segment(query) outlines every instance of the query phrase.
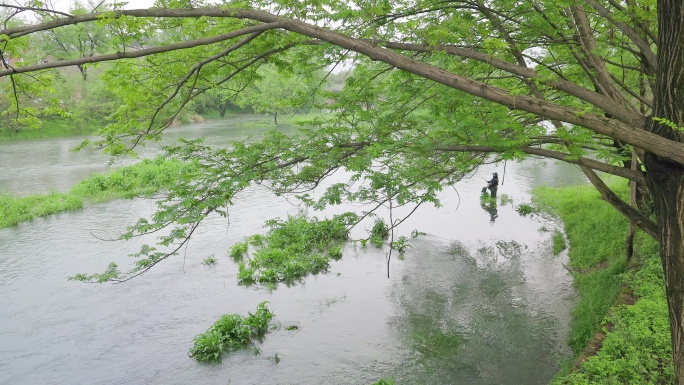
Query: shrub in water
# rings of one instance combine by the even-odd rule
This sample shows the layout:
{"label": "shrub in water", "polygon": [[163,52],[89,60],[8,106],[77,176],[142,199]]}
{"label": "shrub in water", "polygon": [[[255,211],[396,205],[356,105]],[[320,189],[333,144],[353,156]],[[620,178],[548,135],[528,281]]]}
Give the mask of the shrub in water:
{"label": "shrub in water", "polygon": [[536,210],[533,206],[529,204],[524,203],[522,204],[521,204],[516,207],[516,211],[521,215],[526,216],[526,215],[534,213]]}
{"label": "shrub in water", "polygon": [[239,348],[251,344],[254,339],[260,338],[267,332],[270,321],[273,319],[273,313],[266,308],[267,301],[258,304],[256,313],[243,317],[237,314],[227,314],[220,317],[206,332],[196,336],[194,340],[194,346],[189,350],[188,355],[196,360],[206,362],[217,362],[221,361],[221,356],[224,351],[234,348]]}
{"label": "shrub in water", "polygon": [[387,224],[381,219],[376,219],[373,227],[370,233],[370,239],[371,243],[377,247],[379,247],[382,245],[383,241],[389,238],[389,228]]}
{"label": "shrub in water", "polygon": [[[249,260],[240,264],[237,277],[240,284],[249,284],[256,283],[273,284],[279,282],[293,282],[309,274],[314,274],[328,269],[331,259],[339,260],[342,256],[341,244],[348,239],[348,226],[357,220],[356,214],[347,213],[326,220],[310,219],[303,215],[289,216],[287,220],[276,219],[267,221],[266,226],[270,228],[266,235],[257,235],[250,237],[249,243],[255,247],[255,251]],[[231,248],[231,256],[244,254],[247,249],[247,243],[238,243]]]}
{"label": "shrub in water", "polygon": [[247,252],[248,248],[248,243],[246,242],[239,242],[232,246],[232,247],[229,254],[232,258],[237,259],[242,259],[245,253]]}

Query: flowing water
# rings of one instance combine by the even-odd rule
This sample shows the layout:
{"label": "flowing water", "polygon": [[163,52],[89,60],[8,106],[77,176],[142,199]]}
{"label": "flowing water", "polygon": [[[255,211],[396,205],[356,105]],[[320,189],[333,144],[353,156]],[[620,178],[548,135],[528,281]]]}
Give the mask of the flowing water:
{"label": "flowing water", "polygon": [[[230,221],[219,217],[207,218],[184,252],[125,284],[86,284],[67,281],[68,275],[103,271],[111,260],[123,267],[132,265],[128,255],[150,238],[126,242],[107,241],[141,216],[152,214],[155,204],[143,199],[113,201],[0,230],[0,384],[371,384],[383,377],[393,377],[400,384],[547,384],[562,361],[571,355],[565,343],[574,296],[571,279],[562,266],[567,255],[552,255],[552,233],[562,225],[550,217],[518,215],[514,206],[529,202],[533,186],[584,183],[579,171],[571,167],[534,159],[525,162],[504,164],[484,166],[470,178],[444,191],[441,208],[424,207],[401,226],[399,235],[409,235],[414,228],[427,234],[414,240],[403,257],[393,254],[387,273],[386,249],[347,244],[342,260],[333,263],[328,273],[307,277],[302,284],[270,290],[236,285],[237,267],[226,254],[231,245],[262,229],[263,220],[295,213],[300,209],[256,186],[240,194],[230,212]],[[51,139],[0,144],[0,192],[23,194],[54,190],[65,191],[80,179],[105,168],[107,159],[94,153],[71,153],[77,139]],[[225,354],[221,364],[199,364],[186,355],[194,336],[205,331],[221,314],[251,312],[265,299],[282,327],[269,332],[258,346]],[[208,143],[221,145],[263,131],[253,120],[212,121],[174,129],[168,139],[204,135]],[[514,203],[482,206],[478,192],[495,169],[504,180],[498,195],[506,194]],[[201,262],[210,255],[219,261],[210,267]],[[357,228],[351,235],[360,237],[365,229]],[[335,211],[360,208],[346,206]]]}

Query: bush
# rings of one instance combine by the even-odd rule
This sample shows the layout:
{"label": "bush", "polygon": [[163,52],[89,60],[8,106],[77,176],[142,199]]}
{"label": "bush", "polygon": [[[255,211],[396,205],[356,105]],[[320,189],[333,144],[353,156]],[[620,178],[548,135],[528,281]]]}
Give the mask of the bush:
{"label": "bush", "polygon": [[383,242],[389,238],[390,233],[388,225],[381,219],[376,219],[375,223],[370,232],[370,239],[371,243],[377,247],[381,246]]}
{"label": "bush", "polygon": [[211,362],[220,362],[222,354],[226,350],[243,347],[251,344],[254,339],[262,337],[268,330],[269,324],[274,315],[270,312],[266,306],[267,302],[262,302],[257,306],[257,310],[255,314],[249,313],[248,317],[243,317],[237,314],[227,314],[220,317],[206,332],[196,336],[194,339],[194,344],[187,354],[198,361]]}
{"label": "bush", "polygon": [[[278,282],[286,282],[290,283],[312,274],[327,270],[331,259],[336,260],[342,258],[342,251],[341,244],[348,239],[348,226],[356,220],[356,215],[348,213],[326,220],[310,219],[303,215],[289,216],[286,220],[276,219],[267,221],[266,226],[270,229],[266,235],[254,235],[247,241],[255,247],[255,251],[249,260],[240,264],[237,278],[240,284],[250,284],[255,283],[274,284]],[[237,243],[231,249],[231,256],[243,255],[247,249],[247,243]]]}
{"label": "bush", "polygon": [[229,254],[233,259],[241,260],[243,257],[246,253],[248,249],[248,243],[246,242],[238,242],[231,247]]}

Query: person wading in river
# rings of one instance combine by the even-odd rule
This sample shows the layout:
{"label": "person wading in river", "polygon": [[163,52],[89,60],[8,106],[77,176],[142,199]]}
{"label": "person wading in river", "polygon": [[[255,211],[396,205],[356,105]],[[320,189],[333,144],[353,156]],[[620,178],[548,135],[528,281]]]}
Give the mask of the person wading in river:
{"label": "person wading in river", "polygon": [[485,194],[487,189],[489,188],[491,197],[496,198],[497,191],[498,187],[498,175],[495,171],[491,180],[487,181],[487,186],[483,187],[481,193],[481,194]]}

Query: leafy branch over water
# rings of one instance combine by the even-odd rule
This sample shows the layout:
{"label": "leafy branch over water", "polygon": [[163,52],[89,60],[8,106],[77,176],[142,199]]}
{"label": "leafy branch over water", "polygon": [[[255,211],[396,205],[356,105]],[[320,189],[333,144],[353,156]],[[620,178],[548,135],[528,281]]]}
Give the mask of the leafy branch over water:
{"label": "leafy branch over water", "polygon": [[[437,196],[445,184],[452,184],[475,169],[484,159],[483,155],[441,153],[420,161],[400,154],[409,147],[422,148],[420,143],[376,141],[392,131],[389,126],[379,132],[377,127],[362,125],[371,132],[360,138],[360,131],[346,133],[331,139],[326,128],[302,129],[297,136],[289,136],[274,130],[266,133],[260,139],[235,142],[228,148],[215,148],[205,145],[202,140],[181,140],[180,145],[164,147],[165,156],[197,166],[179,177],[178,181],[165,189],[165,197],[157,202],[157,211],[149,218],[141,218],[122,235],[122,239],[165,233],[157,238],[156,247],[143,245],[138,253],[130,255],[137,259],[132,268],[120,271],[114,263],[102,274],[79,274],[73,279],[92,282],[123,282],[143,274],[157,264],[179,252],[185,245],[203,220],[213,214],[227,216],[227,208],[233,205],[237,194],[256,184],[272,190],[274,194],[298,199],[305,207],[317,210],[347,202],[371,205],[370,209],[361,214],[359,221],[370,216],[388,202],[395,202],[393,207],[418,207],[425,203],[440,204]],[[329,185],[316,200],[310,194],[329,176],[336,172],[344,172],[348,182]],[[260,280],[283,281],[269,271],[265,271],[273,277]],[[316,262],[321,270],[326,267]]]}
{"label": "leafy branch over water", "polygon": [[[270,229],[267,235],[255,235],[246,242],[236,243],[229,254],[236,260],[242,259],[250,244],[256,249],[250,259],[241,264],[239,279],[241,284],[262,283],[293,282],[307,275],[325,271],[328,267],[331,259],[342,258],[342,243],[348,239],[348,230],[368,216],[373,216],[372,211],[359,216],[354,213],[348,213],[326,220],[308,219],[303,216],[291,217],[284,221],[277,219],[265,223]],[[120,168],[105,174],[96,174],[78,183],[67,193],[54,193],[21,197],[0,195],[0,228],[7,227],[26,221],[64,211],[81,209],[86,201],[98,202],[119,198],[149,197],[161,190],[172,189],[181,185],[190,188],[189,179],[198,172],[198,164],[188,159],[181,161],[160,156],[153,159],[146,159],[137,164]],[[123,274],[114,262],[101,274],[77,274],[69,279],[92,282],[119,281],[128,279],[127,275],[146,270],[171,253],[156,251],[155,247],[143,246],[142,253],[149,257],[137,260],[134,269]],[[389,228],[382,219],[377,219],[367,239],[360,240],[364,246],[369,240],[378,248],[388,238]],[[192,231],[192,225],[188,229],[176,229],[159,241],[163,245],[171,245],[173,240],[187,238]],[[154,223],[163,219],[157,216],[150,221],[142,219],[128,230],[154,231]],[[136,235],[130,231],[120,237],[126,239]],[[158,203],[163,204],[169,200],[164,199]],[[327,194],[322,200],[331,198]]]}

